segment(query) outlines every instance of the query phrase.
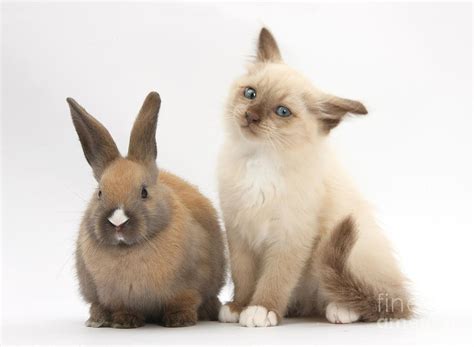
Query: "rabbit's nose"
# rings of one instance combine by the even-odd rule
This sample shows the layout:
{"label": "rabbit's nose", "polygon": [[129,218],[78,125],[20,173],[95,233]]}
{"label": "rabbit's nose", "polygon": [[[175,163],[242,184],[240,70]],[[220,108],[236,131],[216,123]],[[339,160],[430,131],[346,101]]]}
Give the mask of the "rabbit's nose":
{"label": "rabbit's nose", "polygon": [[108,218],[109,222],[113,224],[114,226],[118,227],[126,223],[129,219],[129,218],[126,214],[122,208],[118,208],[114,210],[114,211]]}

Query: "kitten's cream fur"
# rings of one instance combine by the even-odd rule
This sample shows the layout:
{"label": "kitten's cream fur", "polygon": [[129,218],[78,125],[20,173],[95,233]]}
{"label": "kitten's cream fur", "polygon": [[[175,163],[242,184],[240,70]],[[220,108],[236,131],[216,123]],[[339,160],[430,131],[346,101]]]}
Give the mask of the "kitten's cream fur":
{"label": "kitten's cream fur", "polygon": [[[228,134],[219,159],[219,193],[229,243],[231,270],[235,289],[233,301],[222,307],[219,319],[224,322],[239,322],[245,326],[274,326],[286,315],[325,315],[332,323],[347,323],[358,320],[374,321],[383,318],[407,318],[412,314],[403,276],[399,270],[388,242],[376,223],[370,207],[341,168],[326,141],[326,137],[347,113],[363,114],[367,112],[361,103],[328,95],[318,90],[303,76],[283,63],[277,44],[268,30],[262,29],[260,34],[256,61],[250,65],[247,73],[236,81],[231,90],[226,113],[226,126]],[[293,116],[283,118],[276,115],[274,110],[281,105],[288,107]],[[252,87],[258,93],[254,100],[246,99],[243,94],[246,87]],[[253,115],[252,121],[247,121],[246,114]]]}

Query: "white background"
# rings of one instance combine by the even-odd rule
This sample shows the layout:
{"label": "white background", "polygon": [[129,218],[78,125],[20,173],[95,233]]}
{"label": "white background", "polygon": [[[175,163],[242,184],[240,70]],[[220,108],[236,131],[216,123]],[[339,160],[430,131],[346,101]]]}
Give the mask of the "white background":
{"label": "white background", "polygon": [[[20,4],[6,3],[2,9],[2,326],[4,343],[360,343],[469,342],[471,334],[472,277],[471,152],[472,13],[470,4],[224,4]],[[367,117],[347,120],[330,135],[348,168],[370,200],[378,207],[380,219],[399,254],[403,270],[412,279],[421,317],[409,323],[382,327],[375,324],[336,326],[312,320],[285,320],[281,327],[255,330],[215,323],[200,323],[197,327],[171,330],[152,326],[132,331],[84,328],[87,308],[78,295],[73,262],[74,241],[82,213],[95,184],[74,131],[65,98],[72,95],[108,128],[125,154],[132,122],[147,92],[157,90],[163,99],[158,128],[158,164],[191,181],[217,204],[215,169],[217,152],[223,137],[221,121],[229,83],[243,71],[245,63],[251,59],[260,26],[267,25],[276,36],[286,62],[304,72],[322,89],[340,96],[362,100],[370,111]],[[229,298],[229,287],[222,294],[223,301]]]}

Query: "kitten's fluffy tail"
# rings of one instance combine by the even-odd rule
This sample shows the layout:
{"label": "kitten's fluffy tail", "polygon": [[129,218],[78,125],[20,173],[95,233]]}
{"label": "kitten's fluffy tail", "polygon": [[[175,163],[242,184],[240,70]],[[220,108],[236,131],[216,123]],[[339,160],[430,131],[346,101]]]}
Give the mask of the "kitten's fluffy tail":
{"label": "kitten's fluffy tail", "polygon": [[413,309],[410,305],[409,300],[409,296],[402,282],[396,285],[392,284],[381,284],[377,286],[367,283],[356,276],[350,271],[347,262],[348,258],[353,247],[357,240],[357,232],[353,221],[351,217],[347,217],[335,229],[321,249],[321,284],[326,292],[330,302],[334,302],[359,313],[362,321],[373,321],[397,319],[407,319],[413,316]]}

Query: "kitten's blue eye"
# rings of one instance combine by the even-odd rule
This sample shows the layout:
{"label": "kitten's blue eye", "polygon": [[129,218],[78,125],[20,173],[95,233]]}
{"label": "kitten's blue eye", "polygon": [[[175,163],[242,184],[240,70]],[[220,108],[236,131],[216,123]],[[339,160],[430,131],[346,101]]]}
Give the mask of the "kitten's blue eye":
{"label": "kitten's blue eye", "polygon": [[289,117],[291,114],[291,112],[287,107],[283,106],[278,106],[276,110],[275,111],[276,114],[281,117]]}
{"label": "kitten's blue eye", "polygon": [[244,96],[249,99],[255,99],[257,94],[256,95],[256,90],[252,89],[254,88],[246,87],[244,91]]}

